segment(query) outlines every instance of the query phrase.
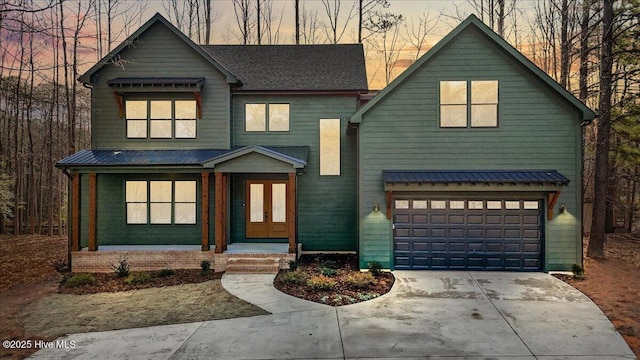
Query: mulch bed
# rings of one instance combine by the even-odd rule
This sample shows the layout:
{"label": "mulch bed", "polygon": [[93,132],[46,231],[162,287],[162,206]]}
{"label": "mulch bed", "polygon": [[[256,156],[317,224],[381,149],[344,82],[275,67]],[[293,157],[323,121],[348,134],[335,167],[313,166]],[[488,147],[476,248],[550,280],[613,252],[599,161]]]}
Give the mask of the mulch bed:
{"label": "mulch bed", "polygon": [[336,275],[329,277],[337,282],[334,290],[315,290],[303,284],[301,285],[283,282],[281,279],[282,275],[287,272],[286,270],[280,271],[274,282],[274,286],[279,290],[290,295],[307,300],[334,306],[347,305],[369,300],[380,296],[389,292],[394,284],[395,278],[391,273],[385,272],[381,273],[376,279],[376,283],[364,288],[356,288],[347,283],[346,279],[351,274],[360,272],[357,255],[321,255],[306,255],[302,256],[298,263],[298,270],[304,273],[307,278],[319,275],[322,262],[333,261],[336,265]]}
{"label": "mulch bed", "polygon": [[204,274],[198,269],[192,270],[175,270],[175,274],[168,276],[159,276],[160,271],[150,271],[145,273],[150,275],[149,280],[143,283],[133,284],[126,284],[123,278],[117,278],[114,273],[92,273],[96,280],[95,284],[88,284],[75,287],[71,287],[66,284],[64,280],[59,285],[58,292],[65,294],[75,294],[79,295],[109,292],[116,292],[158,287],[172,286],[177,285],[193,283],[199,283],[221,278],[224,272],[216,272],[210,271]]}

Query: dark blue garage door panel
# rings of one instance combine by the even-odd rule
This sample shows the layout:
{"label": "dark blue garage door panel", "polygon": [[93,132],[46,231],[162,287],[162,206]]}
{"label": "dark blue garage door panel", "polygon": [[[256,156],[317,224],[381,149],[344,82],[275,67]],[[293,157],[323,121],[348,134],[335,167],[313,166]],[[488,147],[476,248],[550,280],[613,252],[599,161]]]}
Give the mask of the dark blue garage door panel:
{"label": "dark blue garage door panel", "polygon": [[427,200],[419,199],[395,199],[394,204],[394,264],[396,269],[439,269],[540,271],[542,261],[541,202],[528,200]]}

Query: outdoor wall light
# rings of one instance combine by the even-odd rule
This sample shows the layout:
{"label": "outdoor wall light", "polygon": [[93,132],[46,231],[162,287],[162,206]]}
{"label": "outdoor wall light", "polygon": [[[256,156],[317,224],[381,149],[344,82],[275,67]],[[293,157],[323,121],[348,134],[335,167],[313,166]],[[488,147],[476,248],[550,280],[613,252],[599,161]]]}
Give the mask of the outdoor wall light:
{"label": "outdoor wall light", "polygon": [[566,212],[566,207],[564,204],[560,206],[560,213],[562,214]]}
{"label": "outdoor wall light", "polygon": [[375,212],[379,212],[380,210],[379,204],[378,203],[374,203],[373,207],[373,211]]}

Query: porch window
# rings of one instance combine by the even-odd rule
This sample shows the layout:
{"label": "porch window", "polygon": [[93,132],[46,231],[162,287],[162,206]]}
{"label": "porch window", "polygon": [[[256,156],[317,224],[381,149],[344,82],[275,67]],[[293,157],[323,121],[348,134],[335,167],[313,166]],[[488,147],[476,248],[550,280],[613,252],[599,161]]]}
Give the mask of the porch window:
{"label": "porch window", "polygon": [[340,119],[320,119],[320,175],[340,175]]}
{"label": "porch window", "polygon": [[170,139],[175,138],[185,139],[196,138],[196,119],[197,113],[196,109],[197,105],[196,100],[126,100],[125,106],[127,129],[127,138],[140,139],[150,138],[155,139]]}
{"label": "porch window", "polygon": [[289,118],[290,104],[270,103],[271,104],[262,103],[247,103],[245,106],[245,131],[250,132],[264,132],[268,130],[270,132],[284,132],[289,131]]}
{"label": "porch window", "polygon": [[125,184],[127,216],[127,224],[196,224],[196,181],[126,181]]}
{"label": "porch window", "polygon": [[490,127],[498,127],[498,81],[494,80],[489,80],[485,81],[440,81],[440,127],[447,128]]}

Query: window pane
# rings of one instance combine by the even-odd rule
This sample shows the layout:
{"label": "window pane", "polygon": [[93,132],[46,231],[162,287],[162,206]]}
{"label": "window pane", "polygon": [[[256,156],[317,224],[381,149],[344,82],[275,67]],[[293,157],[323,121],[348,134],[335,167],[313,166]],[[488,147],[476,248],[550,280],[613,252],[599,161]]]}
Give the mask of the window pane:
{"label": "window pane", "polygon": [[196,120],[175,120],[175,138],[196,138]]}
{"label": "window pane", "polygon": [[171,105],[171,101],[162,100],[164,101],[151,101],[151,114],[150,119],[172,119]]}
{"label": "window pane", "polygon": [[487,209],[501,209],[502,206],[501,201],[487,201]]}
{"label": "window pane", "polygon": [[539,207],[539,202],[537,201],[524,201],[523,208],[526,209],[538,209]]}
{"label": "window pane", "polygon": [[340,119],[320,119],[320,175],[340,175]]}
{"label": "window pane", "polygon": [[147,181],[125,181],[126,202],[147,202]]}
{"label": "window pane", "polygon": [[269,131],[289,131],[289,104],[269,104]]}
{"label": "window pane", "polygon": [[440,81],[440,104],[467,104],[467,81]]}
{"label": "window pane", "polygon": [[176,100],[175,103],[175,119],[196,119],[196,100]]}
{"label": "window pane", "polygon": [[427,209],[427,201],[425,200],[414,200],[413,203],[413,209]]}
{"label": "window pane", "polygon": [[196,181],[175,181],[175,202],[196,202]]}
{"label": "window pane", "polygon": [[465,207],[465,202],[463,201],[450,201],[449,203],[450,209],[464,209]]}
{"label": "window pane", "polygon": [[510,209],[515,210],[520,209],[520,202],[518,201],[505,201],[505,209]]}
{"label": "window pane", "polygon": [[395,200],[395,209],[408,209],[409,207],[409,201],[407,200]]}
{"label": "window pane", "polygon": [[471,127],[496,127],[498,122],[497,119],[497,105],[472,105],[471,110]]}
{"label": "window pane", "polygon": [[150,181],[150,198],[151,202],[172,202],[172,196],[171,181]]}
{"label": "window pane", "polygon": [[472,104],[498,104],[498,81],[471,81],[471,94]]}
{"label": "window pane", "polygon": [[467,105],[443,105],[439,108],[441,109],[440,117],[440,127],[467,127]]}
{"label": "window pane", "polygon": [[147,224],[147,203],[127,203],[127,224]]}
{"label": "window pane", "polygon": [[147,101],[126,101],[125,104],[126,115],[126,119],[147,119]]}
{"label": "window pane", "polygon": [[468,204],[468,208],[471,209],[483,209],[483,201],[469,201]]}
{"label": "window pane", "polygon": [[286,184],[272,184],[272,222],[286,222]]}
{"label": "window pane", "polygon": [[150,203],[150,224],[171,224],[171,203]]}
{"label": "window pane", "polygon": [[175,206],[175,221],[174,219],[175,224],[196,224],[196,203],[176,203]]}
{"label": "window pane", "polygon": [[150,120],[150,134],[151,138],[171,138],[171,130],[172,120]]}
{"label": "window pane", "polygon": [[437,200],[439,201],[431,201],[431,209],[446,209],[446,202],[442,200]]}
{"label": "window pane", "polygon": [[266,129],[265,119],[266,113],[266,108],[265,104],[245,104],[245,113],[246,123],[245,125],[246,131],[265,131]]}
{"label": "window pane", "polygon": [[127,120],[127,138],[147,138],[147,120]]}
{"label": "window pane", "polygon": [[250,184],[250,222],[264,222],[263,214],[264,212],[264,184]]}

